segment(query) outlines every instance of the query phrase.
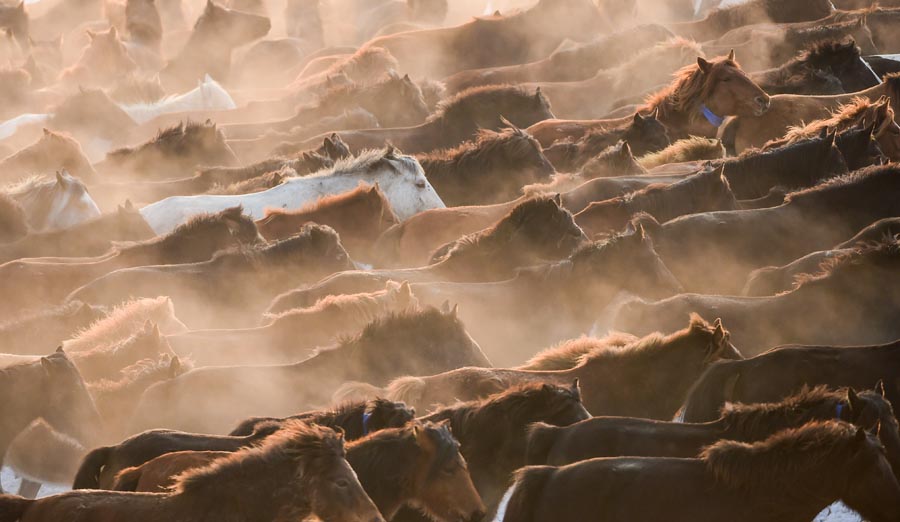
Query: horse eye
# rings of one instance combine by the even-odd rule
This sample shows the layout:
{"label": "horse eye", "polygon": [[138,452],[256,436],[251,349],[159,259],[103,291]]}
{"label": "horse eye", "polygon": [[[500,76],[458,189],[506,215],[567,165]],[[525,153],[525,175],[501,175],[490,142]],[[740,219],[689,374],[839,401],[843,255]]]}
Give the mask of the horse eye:
{"label": "horse eye", "polygon": [[343,489],[345,489],[349,486],[349,482],[345,479],[340,479],[335,482],[336,487]]}
{"label": "horse eye", "polygon": [[422,189],[423,189],[427,186],[426,185],[425,181],[417,181],[415,184],[416,187]]}

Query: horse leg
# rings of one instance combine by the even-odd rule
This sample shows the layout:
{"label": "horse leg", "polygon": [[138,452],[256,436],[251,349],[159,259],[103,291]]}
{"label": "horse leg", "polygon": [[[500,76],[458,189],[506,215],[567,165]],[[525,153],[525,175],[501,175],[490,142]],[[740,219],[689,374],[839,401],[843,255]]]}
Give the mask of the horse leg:
{"label": "horse leg", "polygon": [[42,483],[38,482],[34,482],[24,477],[22,477],[21,483],[18,491],[18,495],[25,498],[32,499],[36,498],[37,495],[42,487]]}

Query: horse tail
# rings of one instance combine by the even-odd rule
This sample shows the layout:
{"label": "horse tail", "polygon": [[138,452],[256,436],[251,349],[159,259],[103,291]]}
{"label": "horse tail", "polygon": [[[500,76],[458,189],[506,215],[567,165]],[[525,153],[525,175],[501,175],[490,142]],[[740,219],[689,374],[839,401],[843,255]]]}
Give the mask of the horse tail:
{"label": "horse tail", "polygon": [[537,422],[532,424],[527,428],[526,441],[526,464],[533,465],[546,464],[551,450],[556,441],[556,437],[560,428],[543,422]]}
{"label": "horse tail", "polygon": [[16,522],[20,520],[35,500],[12,495],[0,494],[0,522]]}
{"label": "horse tail", "polygon": [[398,223],[393,225],[383,232],[376,240],[373,246],[373,253],[374,261],[379,266],[393,266],[399,256],[399,246],[405,231],[404,223]]}
{"label": "horse tail", "polygon": [[82,461],[75,476],[73,483],[73,489],[100,489],[99,480],[101,471],[104,465],[106,465],[108,458],[114,447],[108,446],[94,449],[87,454]]}
{"label": "horse tail", "polygon": [[498,517],[501,522],[530,522],[534,520],[535,509],[540,498],[540,493],[557,468],[550,466],[529,466],[518,470],[515,474],[515,480],[511,490],[511,496],[508,491],[509,498],[505,508],[501,506],[503,510],[502,518]]}
{"label": "horse tail", "polygon": [[403,402],[409,405],[415,405],[420,403],[426,387],[426,383],[424,379],[418,377],[407,376],[394,379],[388,386],[385,397],[393,401]]}
{"label": "horse tail", "polygon": [[115,491],[136,492],[138,491],[138,486],[143,473],[143,470],[139,467],[133,467],[125,468],[116,475],[111,490]]}
{"label": "horse tail", "polygon": [[719,418],[721,408],[727,402],[734,400],[735,388],[740,377],[740,368],[731,361],[720,361],[711,365],[694,385],[689,392],[683,408],[683,422],[690,423],[709,422]]}

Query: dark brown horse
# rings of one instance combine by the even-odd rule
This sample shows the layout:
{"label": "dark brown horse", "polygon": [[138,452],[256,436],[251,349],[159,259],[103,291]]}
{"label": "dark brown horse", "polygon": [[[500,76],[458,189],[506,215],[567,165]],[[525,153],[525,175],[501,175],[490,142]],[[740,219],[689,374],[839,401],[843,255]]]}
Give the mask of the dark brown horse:
{"label": "dark brown horse", "polygon": [[453,149],[439,151],[417,156],[429,181],[448,206],[454,206],[499,203],[515,199],[526,184],[546,181],[556,170],[543,155],[541,145],[526,132],[511,124],[499,132],[481,130],[474,141],[468,141]]}
{"label": "dark brown horse", "polygon": [[404,404],[379,398],[369,400],[363,401],[349,402],[330,410],[306,412],[284,418],[264,417],[252,417],[241,422],[229,435],[234,436],[240,436],[249,435],[261,425],[272,422],[283,422],[289,420],[299,420],[342,429],[348,441],[354,441],[377,431],[390,428],[400,428],[415,418],[415,411]]}
{"label": "dark brown horse", "polygon": [[814,0],[810,2],[795,3],[781,3],[762,0],[756,0],[724,8],[711,10],[704,18],[696,21],[671,24],[668,27],[677,34],[699,41],[713,40],[723,35],[732,29],[755,24],[800,22],[818,20],[832,14],[834,7],[828,0]]}
{"label": "dark brown horse", "polygon": [[0,387],[6,400],[5,414],[0,422],[0,454],[4,456],[11,441],[34,420],[41,417],[58,430],[77,437],[84,442],[92,442],[102,429],[102,420],[78,370],[64,352],[58,352],[34,362],[11,366],[0,370]]}
{"label": "dark brown horse", "polygon": [[351,257],[356,260],[367,261],[371,259],[371,250],[376,238],[389,228],[400,222],[387,199],[377,184],[370,185],[361,184],[358,188],[338,195],[324,197],[298,210],[268,209],[264,218],[258,221],[257,225],[263,237],[270,240],[286,238],[295,233],[306,223],[316,223],[332,227],[340,236],[342,243],[347,249]]}
{"label": "dark brown horse", "polygon": [[191,263],[120,269],[96,279],[73,292],[69,297],[91,303],[116,304],[129,297],[149,297],[161,294],[170,296],[186,322],[197,328],[252,326],[273,296],[302,284],[309,283],[332,273],[352,268],[352,264],[336,233],[328,227],[312,224],[305,226],[291,238],[261,246],[221,252],[210,260]]}
{"label": "dark brown horse", "polygon": [[[437,404],[448,404],[458,399],[465,400],[479,398],[522,383],[541,382],[566,383],[576,379],[581,383],[582,399],[586,408],[594,414],[634,416],[668,420],[674,416],[691,386],[709,365],[720,359],[741,359],[741,354],[729,343],[729,335],[718,319],[712,326],[694,315],[688,327],[667,336],[656,333],[620,349],[601,346],[587,353],[573,368],[555,371],[539,371],[489,368],[464,368],[428,377],[406,377],[393,381],[388,388],[388,396],[419,408],[430,408]],[[641,387],[630,387],[621,383],[634,381],[638,375],[648,378]],[[666,368],[677,366],[683,370],[673,376]]]}
{"label": "dark brown horse", "polygon": [[[811,423],[799,428],[780,432],[763,441],[750,444],[733,441],[721,441],[705,449],[698,459],[648,458],[593,459],[563,467],[537,466],[527,467],[517,473],[503,520],[507,522],[565,522],[583,520],[591,514],[603,512],[608,521],[650,521],[664,518],[675,521],[709,521],[727,519],[742,522],[768,518],[793,522],[808,521],[833,502],[841,500],[868,520],[886,522],[900,518],[900,488],[877,438],[852,424],[833,422]],[[654,502],[646,502],[647,491],[653,491]]]}
{"label": "dark brown horse", "polygon": [[[331,348],[322,349],[310,358],[296,364],[264,366],[208,367],[193,370],[172,381],[155,385],[146,391],[135,414],[136,427],[157,426],[215,432],[227,430],[242,418],[253,415],[283,416],[307,409],[314,405],[328,403],[334,390],[346,381],[360,381],[383,387],[392,378],[408,374],[429,374],[469,365],[490,366],[489,362],[454,314],[433,309],[394,315],[370,323],[363,331]],[[197,410],[197,401],[202,399],[204,405],[201,412]]]}
{"label": "dark brown horse", "polygon": [[723,172],[726,166],[711,168],[669,185],[651,185],[641,190],[613,199],[593,203],[575,216],[576,223],[584,229],[589,236],[593,237],[597,234],[606,235],[621,231],[629,221],[632,215],[638,212],[646,212],[654,216],[658,221],[663,222],[685,215],[718,210],[734,210],[738,208],[736,199]]}
{"label": "dark brown horse", "polygon": [[750,442],[763,440],[781,430],[800,427],[811,421],[841,420],[869,430],[877,429],[879,438],[888,452],[888,459],[895,472],[900,469],[900,437],[897,420],[890,404],[883,396],[883,387],[858,393],[852,388],[832,391],[823,386],[811,389],[805,387],[797,393],[778,402],[749,404],[729,404],[723,407],[721,416],[716,420],[704,423],[661,422],[629,417],[596,417],[565,427],[536,424],[529,429],[528,448],[528,464],[564,465],[591,458],[628,456],[693,458],[698,456],[704,447],[723,439]]}
{"label": "dark brown horse", "polygon": [[[407,153],[422,153],[444,148],[453,148],[466,141],[475,138],[480,129],[498,130],[506,126],[501,117],[517,126],[524,128],[553,116],[548,102],[540,91],[528,92],[521,88],[510,86],[487,86],[464,91],[443,101],[435,112],[420,126],[389,129],[373,129],[339,132],[339,136],[347,143],[352,151],[357,152],[363,149],[383,147],[386,142],[390,142]],[[300,143],[299,148],[307,148],[320,144],[324,136],[320,135]]]}
{"label": "dark brown horse", "polygon": [[[86,491],[76,491],[35,501],[8,496],[0,496],[0,508],[7,516],[6,520],[36,521],[51,520],[74,522],[88,516],[91,520],[109,522],[127,516],[148,521],[166,517],[182,520],[218,520],[235,516],[254,521],[273,520],[286,513],[302,518],[313,514],[328,520],[352,522],[384,522],[375,506],[363,490],[346,460],[343,437],[331,429],[296,422],[284,427],[259,447],[245,449],[207,467],[192,471],[180,477],[172,492],[158,494]],[[254,494],[246,487],[250,482],[268,493],[262,495]]]}

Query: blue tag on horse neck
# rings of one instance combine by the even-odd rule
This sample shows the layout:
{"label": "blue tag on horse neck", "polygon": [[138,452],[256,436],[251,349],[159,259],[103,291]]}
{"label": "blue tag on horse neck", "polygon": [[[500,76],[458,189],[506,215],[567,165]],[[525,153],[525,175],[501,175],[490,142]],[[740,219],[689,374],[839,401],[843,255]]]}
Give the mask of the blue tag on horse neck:
{"label": "blue tag on horse neck", "polygon": [[709,123],[715,127],[721,126],[724,121],[724,118],[720,117],[714,113],[704,104],[701,107],[701,113]]}
{"label": "blue tag on horse neck", "polygon": [[363,435],[368,435],[369,431],[368,425],[369,419],[370,419],[372,414],[369,412],[364,412],[362,417],[362,421]]}

